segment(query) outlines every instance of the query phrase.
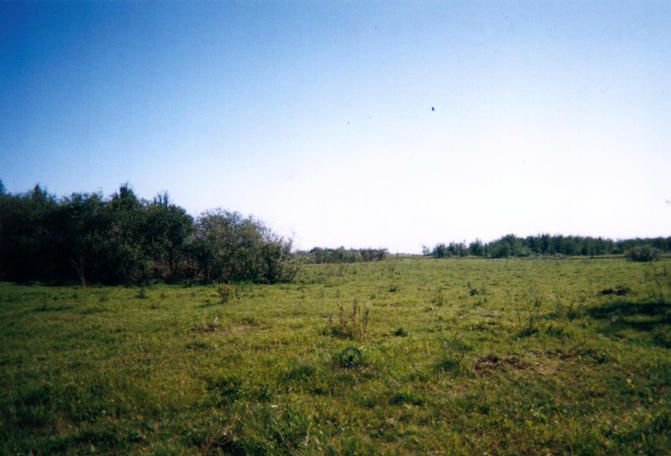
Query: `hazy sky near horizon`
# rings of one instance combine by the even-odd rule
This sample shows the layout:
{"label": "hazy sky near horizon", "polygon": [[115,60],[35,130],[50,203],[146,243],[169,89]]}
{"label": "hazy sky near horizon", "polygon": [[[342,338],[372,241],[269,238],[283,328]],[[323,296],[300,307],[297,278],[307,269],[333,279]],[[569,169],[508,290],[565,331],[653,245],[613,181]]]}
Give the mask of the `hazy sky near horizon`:
{"label": "hazy sky near horizon", "polygon": [[296,247],[387,247],[393,252],[417,252],[438,242],[489,240],[508,234],[562,233],[617,238],[671,234],[671,94],[671,1],[374,1],[261,1],[247,2],[0,2],[0,178],[11,193],[25,192],[37,184],[60,196],[76,192],[112,193],[128,181],[140,197],[150,198],[162,190],[193,215],[219,207],[257,216],[279,234],[294,238]]}

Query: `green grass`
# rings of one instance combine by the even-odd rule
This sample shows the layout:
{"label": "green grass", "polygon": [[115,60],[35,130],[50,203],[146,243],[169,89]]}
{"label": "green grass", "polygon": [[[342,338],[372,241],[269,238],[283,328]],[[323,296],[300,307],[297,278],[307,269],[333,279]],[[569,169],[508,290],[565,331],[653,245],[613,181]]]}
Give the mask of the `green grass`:
{"label": "green grass", "polygon": [[627,262],[622,259],[579,259],[509,260],[400,258],[378,263],[306,266],[295,283],[271,285],[234,284],[223,299],[220,286],[176,286],[75,288],[0,284],[0,450],[1,454],[288,454],[668,454],[671,443],[671,309],[667,258],[653,265]]}

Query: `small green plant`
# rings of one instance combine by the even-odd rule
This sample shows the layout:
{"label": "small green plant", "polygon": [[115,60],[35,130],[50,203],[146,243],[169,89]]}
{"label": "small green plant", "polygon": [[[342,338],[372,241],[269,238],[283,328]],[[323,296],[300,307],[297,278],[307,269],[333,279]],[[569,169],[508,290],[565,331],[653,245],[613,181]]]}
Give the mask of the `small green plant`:
{"label": "small green plant", "polygon": [[216,291],[220,298],[220,302],[225,305],[230,299],[233,293],[233,289],[230,285],[226,284],[221,284],[217,287]]}
{"label": "small green plant", "polygon": [[338,306],[338,313],[336,323],[330,315],[329,318],[329,324],[325,331],[325,333],[338,337],[351,339],[356,338],[365,338],[368,332],[369,314],[368,308],[362,313],[358,303],[358,299],[355,299],[352,306],[352,310],[350,314],[346,315],[344,307],[341,305]]}
{"label": "small green plant", "polygon": [[394,331],[393,334],[394,336],[405,337],[408,335],[407,331],[402,327],[400,327]]}
{"label": "small green plant", "polygon": [[348,347],[338,354],[338,361],[340,366],[346,368],[352,368],[356,367],[360,365],[362,360],[362,355],[359,349],[352,347]]}

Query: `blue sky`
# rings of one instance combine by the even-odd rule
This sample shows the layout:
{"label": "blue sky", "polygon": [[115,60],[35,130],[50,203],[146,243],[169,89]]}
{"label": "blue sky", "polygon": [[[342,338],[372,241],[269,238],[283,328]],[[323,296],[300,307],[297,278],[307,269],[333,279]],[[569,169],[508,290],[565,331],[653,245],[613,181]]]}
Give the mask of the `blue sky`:
{"label": "blue sky", "polygon": [[315,246],[388,247],[391,251],[415,252],[436,242],[490,240],[505,234],[563,233],[617,238],[671,234],[671,135],[671,3],[663,1],[395,2],[260,1],[254,2],[0,2],[0,178],[11,193],[25,192],[37,183],[59,196],[81,191],[110,194],[126,181],[145,199],[163,190],[193,215],[219,207],[257,216],[301,249]]}

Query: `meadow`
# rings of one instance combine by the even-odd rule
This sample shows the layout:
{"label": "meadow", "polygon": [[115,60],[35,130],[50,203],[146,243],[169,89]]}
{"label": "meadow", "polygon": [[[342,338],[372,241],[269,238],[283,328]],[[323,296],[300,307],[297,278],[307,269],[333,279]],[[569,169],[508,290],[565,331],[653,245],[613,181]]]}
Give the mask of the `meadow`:
{"label": "meadow", "polygon": [[217,454],[356,455],[378,454],[491,455],[548,454],[670,454],[671,443],[671,258],[651,263],[633,263],[621,258],[437,259],[417,257],[392,257],[376,263],[304,265],[293,283],[266,285],[237,282],[229,286],[192,284],[137,287],[64,287],[0,283],[0,452],[13,455],[94,454],[213,455]]}

